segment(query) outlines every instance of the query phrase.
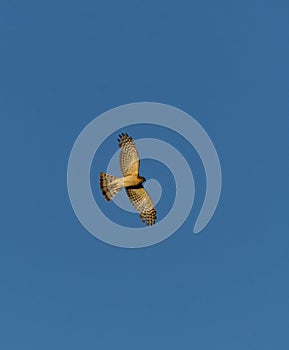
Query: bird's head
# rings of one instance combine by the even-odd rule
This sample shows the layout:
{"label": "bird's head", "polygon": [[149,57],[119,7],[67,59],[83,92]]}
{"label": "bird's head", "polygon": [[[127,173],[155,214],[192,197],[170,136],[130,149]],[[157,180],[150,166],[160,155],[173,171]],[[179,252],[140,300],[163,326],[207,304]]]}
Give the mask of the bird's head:
{"label": "bird's head", "polygon": [[146,180],[147,179],[143,177],[139,177],[142,182],[145,182]]}

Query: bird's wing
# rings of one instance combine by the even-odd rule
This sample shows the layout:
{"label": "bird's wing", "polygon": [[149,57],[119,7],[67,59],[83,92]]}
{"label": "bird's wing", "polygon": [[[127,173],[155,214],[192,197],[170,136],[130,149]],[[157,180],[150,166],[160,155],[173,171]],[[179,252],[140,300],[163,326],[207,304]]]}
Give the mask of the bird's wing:
{"label": "bird's wing", "polygon": [[154,224],[157,218],[156,213],[157,213],[153,203],[149,195],[142,185],[138,186],[140,187],[134,188],[129,188],[131,187],[126,188],[126,192],[131,202],[134,207],[140,214],[143,223],[145,222],[147,226],[150,225],[150,226]]}
{"label": "bird's wing", "polygon": [[121,149],[119,161],[120,161],[120,168],[123,175],[124,176],[130,175],[134,175],[138,176],[139,172],[139,162],[140,164],[139,156],[137,151],[136,146],[132,138],[126,134],[122,133],[118,138],[119,146]]}

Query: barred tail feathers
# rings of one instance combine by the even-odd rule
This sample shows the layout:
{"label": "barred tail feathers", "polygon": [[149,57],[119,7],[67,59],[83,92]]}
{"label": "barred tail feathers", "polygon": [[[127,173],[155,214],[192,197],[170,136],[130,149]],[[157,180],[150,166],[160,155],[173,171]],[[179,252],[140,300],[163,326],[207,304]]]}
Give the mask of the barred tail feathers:
{"label": "barred tail feathers", "polygon": [[102,172],[100,174],[100,188],[106,200],[109,201],[123,188],[123,179],[118,177],[107,174],[106,174]]}

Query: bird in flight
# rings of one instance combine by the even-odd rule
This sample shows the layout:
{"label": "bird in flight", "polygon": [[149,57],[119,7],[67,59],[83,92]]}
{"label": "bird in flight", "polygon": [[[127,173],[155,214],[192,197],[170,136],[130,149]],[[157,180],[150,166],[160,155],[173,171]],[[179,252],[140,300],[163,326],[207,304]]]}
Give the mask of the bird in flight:
{"label": "bird in flight", "polygon": [[136,146],[132,138],[125,133],[123,133],[118,137],[119,146],[121,150],[119,159],[121,172],[124,177],[118,177],[100,172],[100,188],[106,200],[109,201],[123,188],[124,188],[134,208],[140,213],[140,217],[147,226],[150,226],[154,224],[156,220],[156,210],[152,201],[149,195],[143,186],[142,183],[146,181],[145,177],[139,176],[139,169],[140,161]]}

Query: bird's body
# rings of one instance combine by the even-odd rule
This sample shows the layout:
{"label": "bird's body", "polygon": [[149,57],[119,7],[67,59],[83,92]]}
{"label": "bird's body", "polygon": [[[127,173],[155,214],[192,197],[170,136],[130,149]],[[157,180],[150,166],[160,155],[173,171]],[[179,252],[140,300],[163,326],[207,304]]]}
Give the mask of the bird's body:
{"label": "bird's body", "polygon": [[146,179],[139,175],[139,165],[140,161],[135,144],[132,138],[126,134],[121,134],[118,139],[121,150],[120,157],[120,166],[123,177],[118,177],[100,172],[100,187],[106,200],[109,201],[124,187],[128,196],[135,209],[140,212],[140,216],[142,220],[147,225],[151,225],[155,223],[156,217],[156,211],[152,201],[142,184]]}
{"label": "bird's body", "polygon": [[145,178],[138,176],[132,175],[128,175],[124,177],[123,178],[123,186],[126,187],[134,187],[142,184],[145,180]]}

